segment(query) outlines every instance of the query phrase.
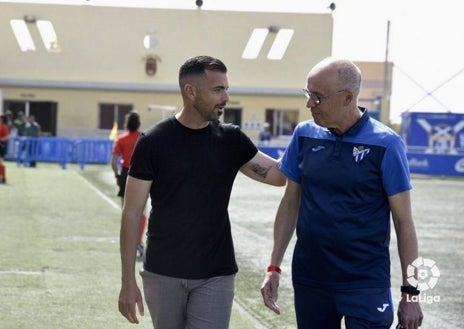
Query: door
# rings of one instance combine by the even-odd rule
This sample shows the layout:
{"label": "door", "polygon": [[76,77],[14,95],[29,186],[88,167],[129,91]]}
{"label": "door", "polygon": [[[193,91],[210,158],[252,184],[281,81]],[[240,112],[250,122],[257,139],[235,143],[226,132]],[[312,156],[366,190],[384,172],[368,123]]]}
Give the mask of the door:
{"label": "door", "polygon": [[230,123],[236,125],[241,126],[242,116],[242,109],[240,108],[226,108],[225,110],[223,119],[224,123]]}
{"label": "door", "polygon": [[57,126],[57,102],[41,101],[29,101],[5,100],[3,105],[6,112],[8,110],[12,111],[13,120],[17,118],[21,110],[26,116],[34,115],[35,119],[40,126],[42,131],[42,135],[47,136],[56,136]]}

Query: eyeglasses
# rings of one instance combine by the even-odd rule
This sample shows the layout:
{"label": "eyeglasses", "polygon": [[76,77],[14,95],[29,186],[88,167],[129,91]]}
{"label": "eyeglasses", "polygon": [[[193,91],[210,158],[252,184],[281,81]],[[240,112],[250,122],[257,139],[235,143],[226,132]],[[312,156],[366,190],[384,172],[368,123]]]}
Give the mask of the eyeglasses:
{"label": "eyeglasses", "polygon": [[345,89],[344,90],[340,90],[332,94],[326,95],[322,95],[312,92],[307,89],[303,89],[304,94],[307,99],[308,100],[312,99],[317,105],[320,105],[322,101],[323,100],[328,98],[332,96],[346,91],[349,91]]}

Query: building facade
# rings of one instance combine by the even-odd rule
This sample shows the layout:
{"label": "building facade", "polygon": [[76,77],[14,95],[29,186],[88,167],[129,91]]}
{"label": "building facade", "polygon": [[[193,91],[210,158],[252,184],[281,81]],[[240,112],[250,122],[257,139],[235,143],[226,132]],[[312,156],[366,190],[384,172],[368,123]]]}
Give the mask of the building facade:
{"label": "building facade", "polygon": [[[141,115],[144,129],[181,109],[182,102],[177,82],[179,66],[189,57],[205,54],[220,58],[229,68],[230,99],[222,120],[239,125],[251,137],[256,140],[264,124],[268,123],[275,143],[286,143],[297,123],[311,117],[301,90],[305,84],[307,71],[322,58],[332,55],[333,18],[330,12],[316,14],[300,13],[271,13],[107,7],[11,3],[1,3],[0,18],[1,35],[0,60],[0,84],[3,112],[9,109],[15,116],[20,110],[37,118],[45,135],[68,137],[107,137],[115,121],[123,131],[124,114],[135,108]],[[391,64],[377,63],[358,63],[365,77],[364,88],[360,97],[362,105],[377,111],[391,88]],[[21,50],[13,28],[15,23],[26,26],[35,49]],[[48,24],[54,27],[55,37],[45,41],[41,27]],[[254,54],[247,47],[254,35],[261,38]],[[283,43],[284,48],[279,50],[277,46]]]}

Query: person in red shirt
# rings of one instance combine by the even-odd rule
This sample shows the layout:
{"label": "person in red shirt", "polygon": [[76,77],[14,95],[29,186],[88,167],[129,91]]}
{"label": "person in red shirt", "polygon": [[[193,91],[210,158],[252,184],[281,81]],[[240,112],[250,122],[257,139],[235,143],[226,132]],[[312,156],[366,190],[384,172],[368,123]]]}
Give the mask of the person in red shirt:
{"label": "person in red shirt", "polygon": [[6,183],[6,170],[3,162],[6,154],[7,148],[7,143],[9,136],[9,130],[7,124],[7,119],[6,115],[1,115],[0,118],[0,183]]}
{"label": "person in red shirt", "polygon": [[[140,134],[139,130],[141,123],[139,114],[135,111],[132,111],[126,115],[125,126],[127,131],[119,136],[113,148],[113,154],[111,162],[111,166],[115,175],[119,191],[117,195],[121,198],[121,205],[123,205],[127,175],[130,165],[131,157],[136,143]],[[143,236],[147,220],[146,215],[142,214],[139,238],[139,242],[137,249],[141,258],[143,255],[144,249]],[[120,157],[121,172],[119,172],[118,160]]]}

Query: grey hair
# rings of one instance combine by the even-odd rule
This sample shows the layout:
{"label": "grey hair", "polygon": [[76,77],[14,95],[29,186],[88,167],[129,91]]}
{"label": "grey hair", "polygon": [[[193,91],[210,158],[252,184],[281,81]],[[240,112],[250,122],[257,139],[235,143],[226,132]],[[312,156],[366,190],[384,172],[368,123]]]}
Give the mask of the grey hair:
{"label": "grey hair", "polygon": [[345,59],[333,57],[327,57],[317,64],[316,63],[315,69],[332,69],[336,70],[337,76],[337,82],[340,88],[348,89],[354,94],[355,98],[358,98],[362,85],[362,74],[360,69],[352,61]]}
{"label": "grey hair", "polygon": [[341,60],[336,62],[337,73],[339,78],[339,82],[348,89],[353,92],[354,96],[357,98],[359,95],[362,85],[362,75],[361,71],[358,66],[356,66],[353,62],[346,60]]}

